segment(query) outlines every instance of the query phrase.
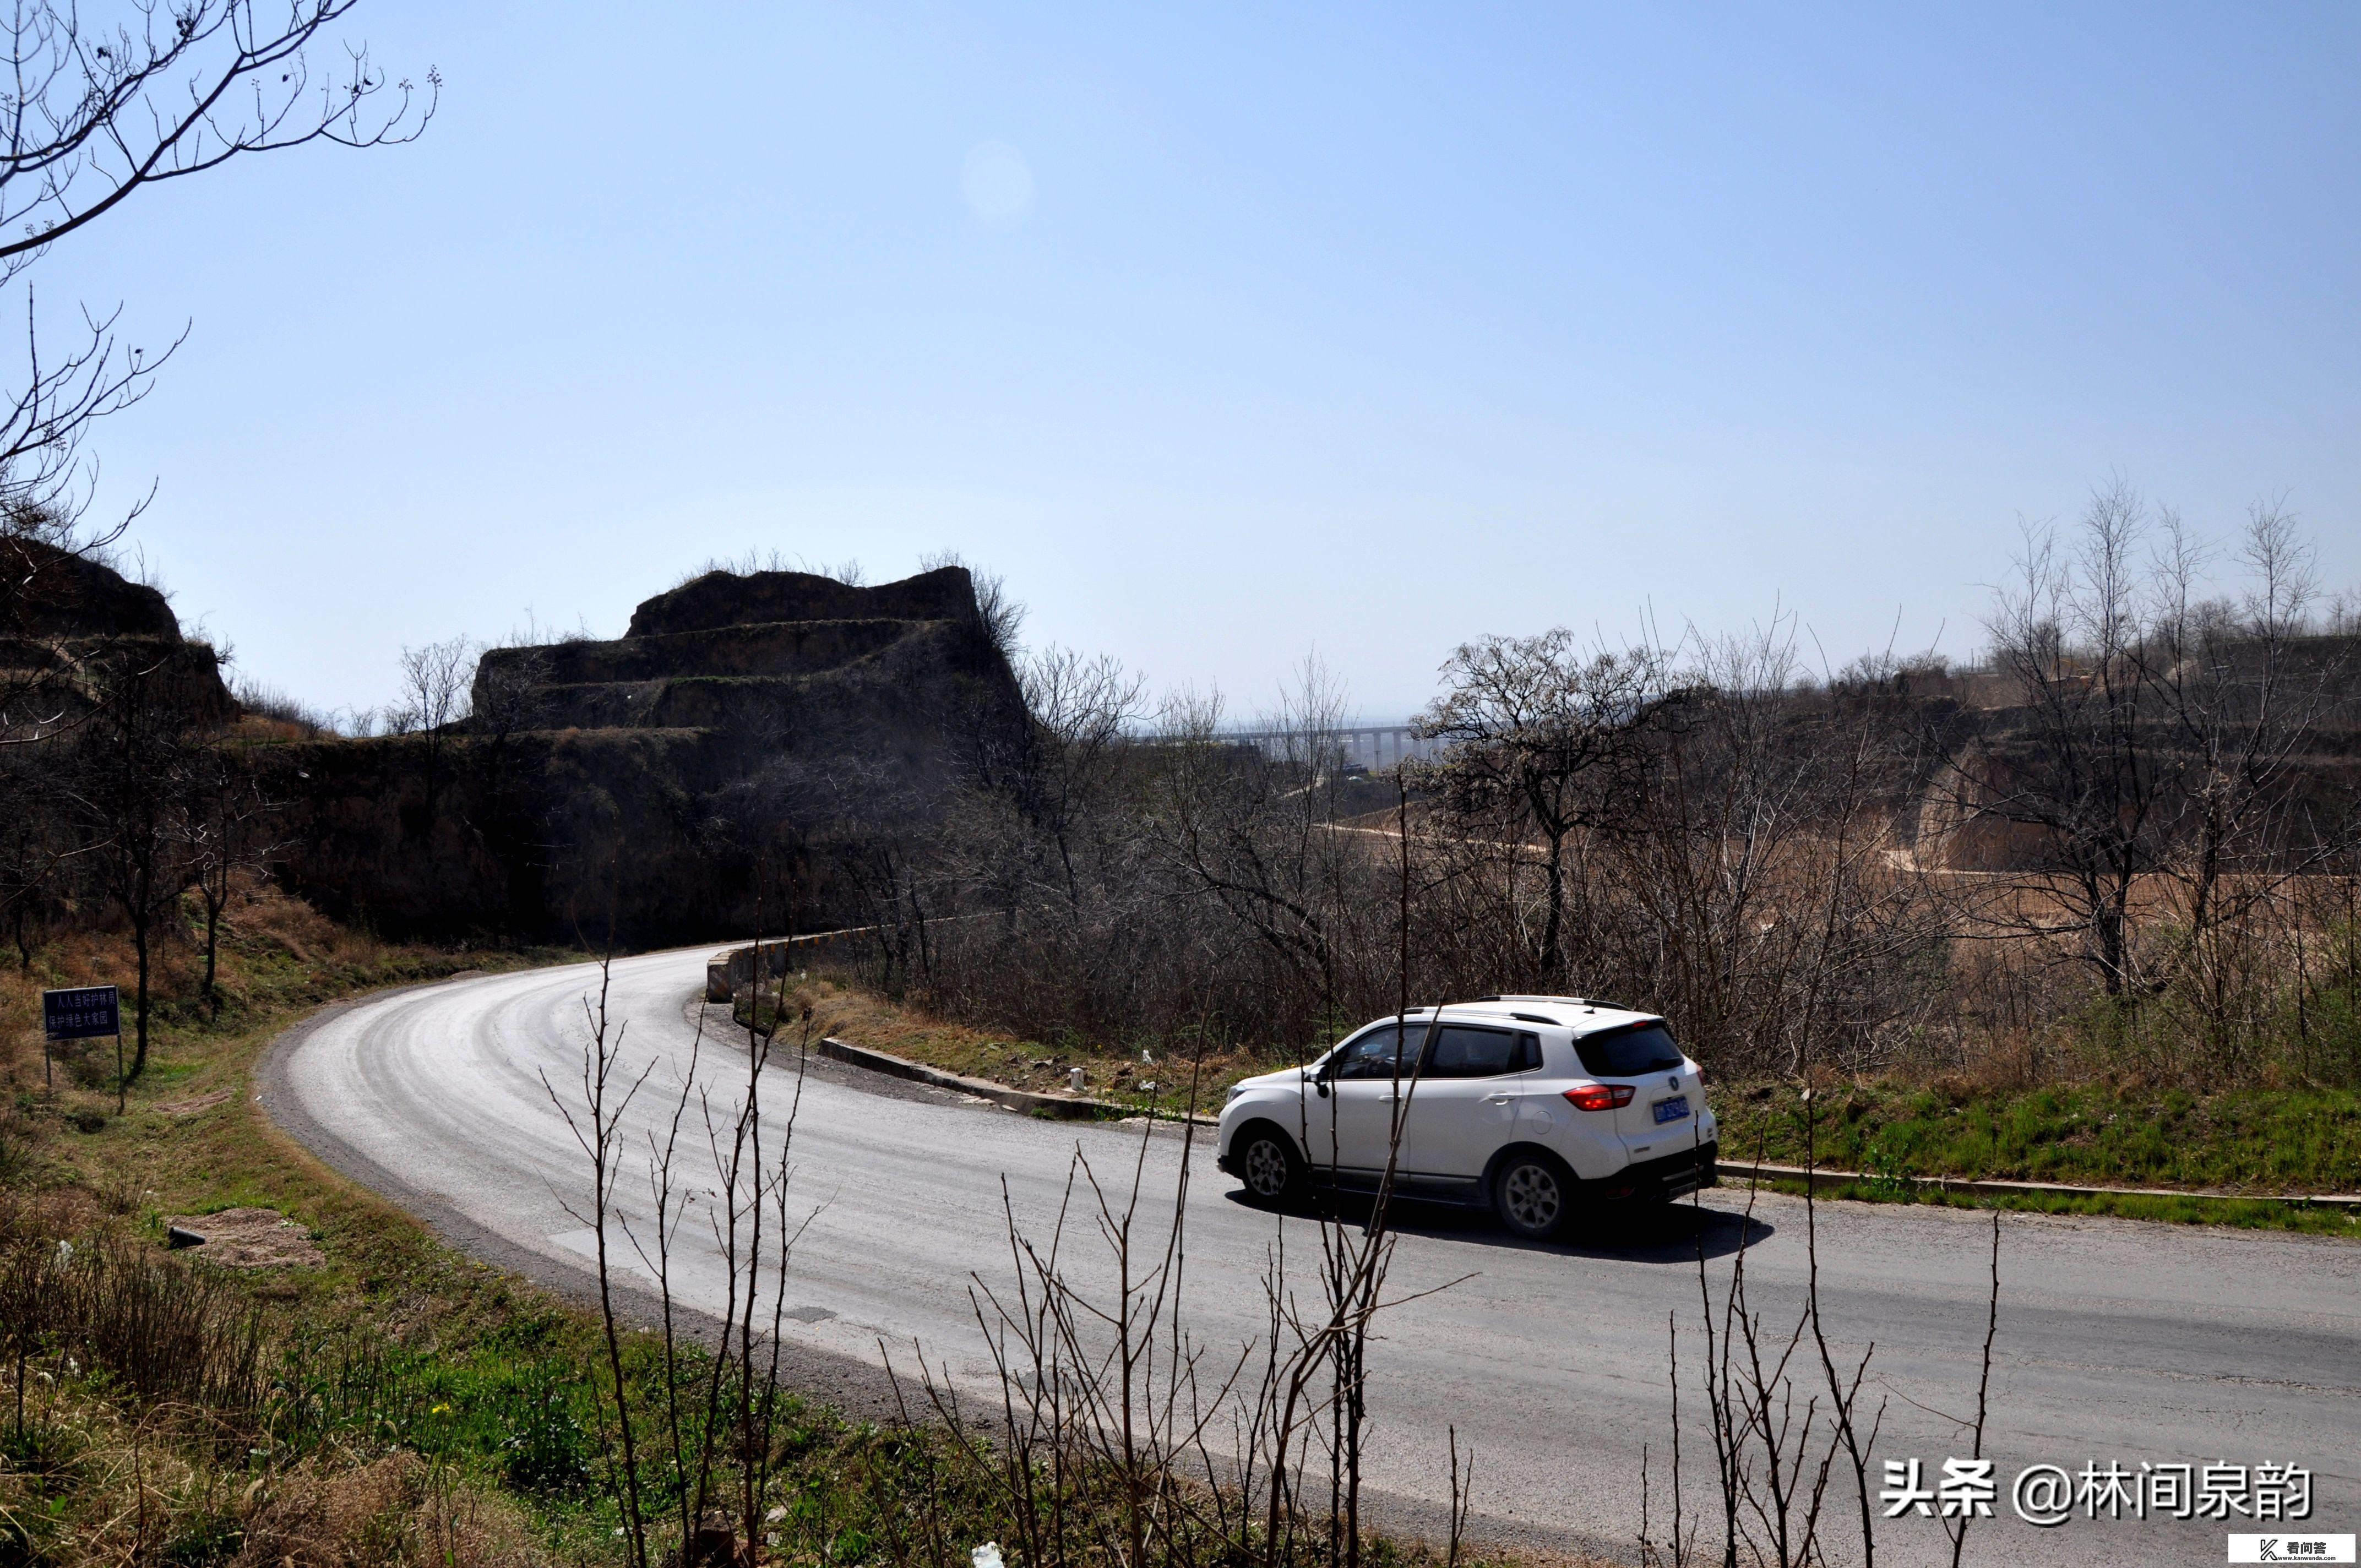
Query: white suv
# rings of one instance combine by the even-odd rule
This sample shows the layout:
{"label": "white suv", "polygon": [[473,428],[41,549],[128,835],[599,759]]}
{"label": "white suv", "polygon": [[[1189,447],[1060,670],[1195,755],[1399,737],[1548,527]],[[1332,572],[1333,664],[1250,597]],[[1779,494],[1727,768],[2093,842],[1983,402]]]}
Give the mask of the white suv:
{"label": "white suv", "polygon": [[1391,1166],[1397,1193],[1491,1208],[1510,1231],[1532,1239],[1552,1235],[1576,1210],[1597,1204],[1664,1201],[1715,1183],[1719,1131],[1705,1101],[1699,1069],[1675,1045],[1662,1018],[1578,997],[1500,996],[1384,1018],[1356,1033],[1312,1066],[1252,1077],[1231,1089],[1219,1123],[1219,1164],[1261,1202],[1287,1201],[1315,1182],[1374,1190]]}

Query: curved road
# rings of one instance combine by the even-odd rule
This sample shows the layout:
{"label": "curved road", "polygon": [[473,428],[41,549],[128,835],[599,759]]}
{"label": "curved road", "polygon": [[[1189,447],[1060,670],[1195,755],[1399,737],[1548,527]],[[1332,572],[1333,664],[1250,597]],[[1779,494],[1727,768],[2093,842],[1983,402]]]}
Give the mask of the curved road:
{"label": "curved road", "polygon": [[[1668,1460],[1667,1313],[1683,1324],[1685,1425],[1696,1420],[1699,1232],[1718,1286],[1741,1235],[1743,1194],[1726,1190],[1638,1230],[1550,1247],[1519,1246],[1485,1223],[1447,1213],[1411,1214],[1390,1280],[1403,1293],[1474,1277],[1389,1315],[1372,1354],[1372,1483],[1380,1516],[1431,1526],[1443,1497],[1446,1423],[1475,1449],[1480,1528],[1501,1538],[1632,1556],[1644,1444],[1661,1519]],[[2361,1529],[2361,1245],[2329,1238],[2012,1215],[2004,1222],[2001,1314],[1989,1443],[2004,1480],[2030,1463],[2294,1463],[2313,1471],[2313,1530]],[[591,1277],[586,1233],[565,1209],[588,1188],[584,1161],[542,1082],[578,1085],[592,965],[441,981],[329,1010],[283,1038],[264,1068],[263,1098],[272,1116],[335,1167],[394,1199],[464,1249],[579,1296]],[[794,1190],[814,1217],[790,1266],[791,1357],[799,1381],[857,1404],[880,1398],[880,1341],[906,1369],[914,1340],[963,1377],[984,1373],[969,1277],[1008,1277],[1001,1185],[1027,1229],[1048,1228],[1078,1149],[1107,1179],[1127,1174],[1143,1134],[1137,1126],[1047,1124],[961,1097],[815,1061],[803,1091]],[[1832,1331],[1854,1347],[1874,1339],[1876,1384],[1888,1404],[1878,1459],[1921,1457],[1930,1476],[1966,1445],[1944,1412],[1971,1412],[1985,1311],[1989,1221],[1960,1211],[1833,1203],[1819,1207],[1822,1292]],[[1239,1343],[1262,1332],[1266,1251],[1283,1229],[1298,1260],[1310,1260],[1312,1227],[1245,1207],[1201,1143],[1189,1197],[1191,1325],[1202,1341]],[[610,1007],[629,1023],[625,1058],[656,1070],[631,1117],[636,1146],[662,1117],[704,1020],[706,1068],[724,1098],[744,1047],[701,999],[707,948],[617,960]],[[1968,1552],[1982,1563],[2221,1563],[2224,1524],[2075,1519],[2049,1530],[2018,1522],[2004,1499]],[[1793,1322],[1803,1276],[1803,1204],[1767,1196],[1756,1201],[1747,1267],[1755,1304],[1773,1324]],[[1937,1523],[1907,1517],[1879,1530],[1887,1562],[1949,1561]],[[1167,1129],[1150,1137],[1149,1179],[1169,1192],[1181,1145]],[[1699,1426],[1684,1439],[1693,1519],[1711,1451]]]}

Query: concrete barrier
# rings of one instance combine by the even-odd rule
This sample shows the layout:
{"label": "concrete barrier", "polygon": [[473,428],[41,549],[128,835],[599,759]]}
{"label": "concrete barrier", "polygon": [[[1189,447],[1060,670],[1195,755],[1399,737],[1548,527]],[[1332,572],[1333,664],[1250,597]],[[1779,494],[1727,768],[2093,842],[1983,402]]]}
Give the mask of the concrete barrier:
{"label": "concrete barrier", "polygon": [[[825,955],[829,946],[866,934],[872,927],[860,927],[786,938],[760,943],[760,965],[763,980],[781,978],[794,968],[802,967]],[[711,1003],[730,1003],[741,988],[753,984],[757,977],[757,946],[752,944],[731,950],[708,964],[706,1000]]]}

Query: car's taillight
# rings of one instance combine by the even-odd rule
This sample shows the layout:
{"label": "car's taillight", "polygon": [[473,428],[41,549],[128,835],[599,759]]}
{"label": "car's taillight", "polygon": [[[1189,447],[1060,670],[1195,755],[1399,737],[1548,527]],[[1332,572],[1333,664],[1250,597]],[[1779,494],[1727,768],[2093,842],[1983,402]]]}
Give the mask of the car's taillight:
{"label": "car's taillight", "polygon": [[1579,1110],[1594,1112],[1626,1106],[1631,1102],[1635,1091],[1633,1086],[1593,1084],[1564,1091],[1564,1098]]}

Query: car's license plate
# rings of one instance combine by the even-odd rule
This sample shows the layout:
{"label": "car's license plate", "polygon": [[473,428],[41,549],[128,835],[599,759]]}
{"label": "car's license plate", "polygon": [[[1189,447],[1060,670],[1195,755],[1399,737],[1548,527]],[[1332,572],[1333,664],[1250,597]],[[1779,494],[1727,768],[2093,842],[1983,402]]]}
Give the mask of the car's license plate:
{"label": "car's license plate", "polygon": [[1689,1105],[1686,1096],[1678,1096],[1654,1102],[1653,1111],[1655,1122],[1660,1124],[1685,1119],[1690,1115]]}

